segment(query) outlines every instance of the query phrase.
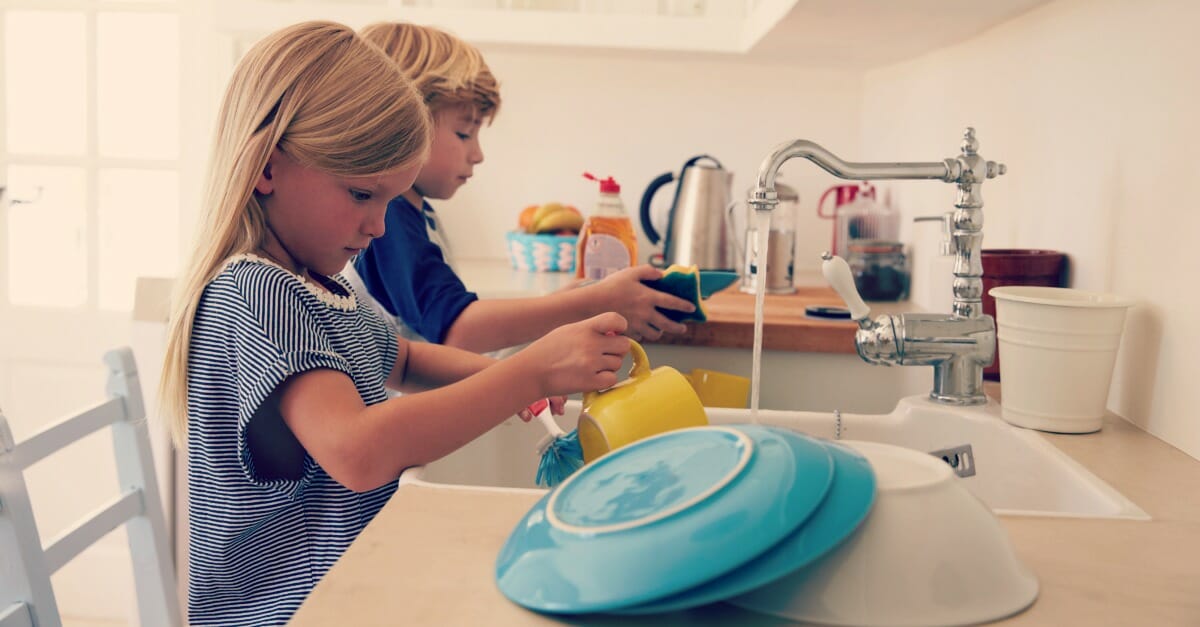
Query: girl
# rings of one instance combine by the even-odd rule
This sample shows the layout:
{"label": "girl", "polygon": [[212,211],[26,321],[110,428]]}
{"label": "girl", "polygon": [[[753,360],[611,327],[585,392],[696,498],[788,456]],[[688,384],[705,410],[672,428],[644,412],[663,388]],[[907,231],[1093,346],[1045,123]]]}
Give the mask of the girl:
{"label": "girl", "polygon": [[[379,49],[339,23],[311,22],[286,28],[257,43],[235,68],[219,115],[205,207],[207,219],[173,311],[161,394],[177,443],[187,443],[190,520],[189,618],[192,625],[279,624],[286,622],[318,581],[395,491],[397,478],[404,468],[433,461],[460,447],[540,397],[551,397],[555,412],[561,413],[564,394],[612,386],[629,341],[617,336],[627,325],[618,314],[607,314],[559,328],[502,363],[452,348],[400,341],[369,307],[360,307],[350,286],[336,273],[384,229],[386,202],[409,189],[428,153],[431,122],[420,95]],[[407,390],[441,388],[387,400],[385,386]]]}

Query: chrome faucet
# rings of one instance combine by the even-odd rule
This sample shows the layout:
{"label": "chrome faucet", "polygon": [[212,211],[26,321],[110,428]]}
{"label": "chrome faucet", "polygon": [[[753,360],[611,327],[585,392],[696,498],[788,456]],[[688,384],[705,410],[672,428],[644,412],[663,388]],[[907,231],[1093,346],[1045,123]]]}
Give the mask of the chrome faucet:
{"label": "chrome faucet", "polygon": [[824,253],[823,273],[850,308],[852,318],[860,325],[854,341],[859,355],[869,363],[887,365],[933,365],[934,382],[930,397],[937,402],[959,405],[986,404],[982,386],[982,371],[994,358],[996,333],[994,319],[982,312],[982,265],[980,257],[983,221],[981,187],[984,180],[1006,174],[1006,166],[978,156],[978,142],[973,128],[966,128],[961,145],[961,155],[938,162],[895,163],[847,163],[812,141],[797,140],[779,145],[764,159],[758,171],[756,188],[750,192],[748,204],[757,211],[771,211],[778,203],[774,185],[781,164],[795,157],[806,158],[838,178],[857,180],[934,179],[958,185],[952,238],[956,257],[953,288],[954,299],[952,313],[883,315],[871,322],[868,309],[856,289],[848,266],[843,259]]}

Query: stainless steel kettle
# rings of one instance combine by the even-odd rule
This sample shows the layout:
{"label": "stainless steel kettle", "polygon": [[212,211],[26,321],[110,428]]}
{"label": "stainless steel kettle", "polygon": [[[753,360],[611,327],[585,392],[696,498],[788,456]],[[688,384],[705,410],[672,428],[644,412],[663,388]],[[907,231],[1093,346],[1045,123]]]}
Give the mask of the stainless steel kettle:
{"label": "stainless steel kettle", "polygon": [[673,264],[695,265],[700,269],[736,271],[739,262],[735,249],[736,242],[731,232],[729,211],[733,174],[723,168],[718,160],[708,155],[699,155],[687,160],[679,174],[674,197],[668,215],[665,236],[661,236],[651,221],[650,204],[655,194],[660,188],[676,179],[676,175],[668,171],[652,181],[643,194],[640,205],[640,220],[644,231],[651,244],[663,243],[663,252],[660,259],[658,255],[651,255],[650,263],[663,267]]}

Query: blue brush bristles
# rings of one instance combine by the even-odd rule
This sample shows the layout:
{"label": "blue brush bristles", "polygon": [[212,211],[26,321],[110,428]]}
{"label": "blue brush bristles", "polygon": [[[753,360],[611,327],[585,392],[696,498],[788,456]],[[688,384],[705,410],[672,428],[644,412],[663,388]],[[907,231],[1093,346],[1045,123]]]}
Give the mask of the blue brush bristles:
{"label": "blue brush bristles", "polygon": [[548,445],[542,454],[538,467],[536,478],[536,483],[541,486],[552,487],[560,483],[577,470],[584,465],[582,449],[578,439],[578,431],[573,431],[567,434],[556,437]]}
{"label": "blue brush bristles", "polygon": [[530,405],[526,410],[546,427],[547,435],[539,442],[537,450],[541,456],[535,480],[538,486],[552,487],[560,483],[577,470],[584,465],[583,453],[577,431],[567,433],[562,430],[547,411],[549,404],[548,399],[542,399]]}

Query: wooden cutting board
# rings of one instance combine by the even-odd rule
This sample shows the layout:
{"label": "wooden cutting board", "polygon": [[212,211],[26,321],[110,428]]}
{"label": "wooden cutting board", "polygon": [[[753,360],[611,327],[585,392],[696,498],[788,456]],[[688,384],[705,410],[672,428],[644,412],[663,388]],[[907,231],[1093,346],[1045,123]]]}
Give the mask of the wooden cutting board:
{"label": "wooden cutting board", "polygon": [[[832,320],[807,316],[804,309],[811,305],[844,306],[843,300],[830,288],[825,286],[800,286],[793,295],[766,295],[764,305],[763,348],[769,350],[835,353],[855,353],[854,338],[857,325],[849,320]],[[702,302],[709,321],[703,323],[689,322],[687,333],[666,335],[659,340],[645,343],[715,347],[752,348],[754,333],[754,313],[755,295],[740,292],[736,283]],[[895,303],[889,303],[886,312],[890,313],[897,308]]]}

